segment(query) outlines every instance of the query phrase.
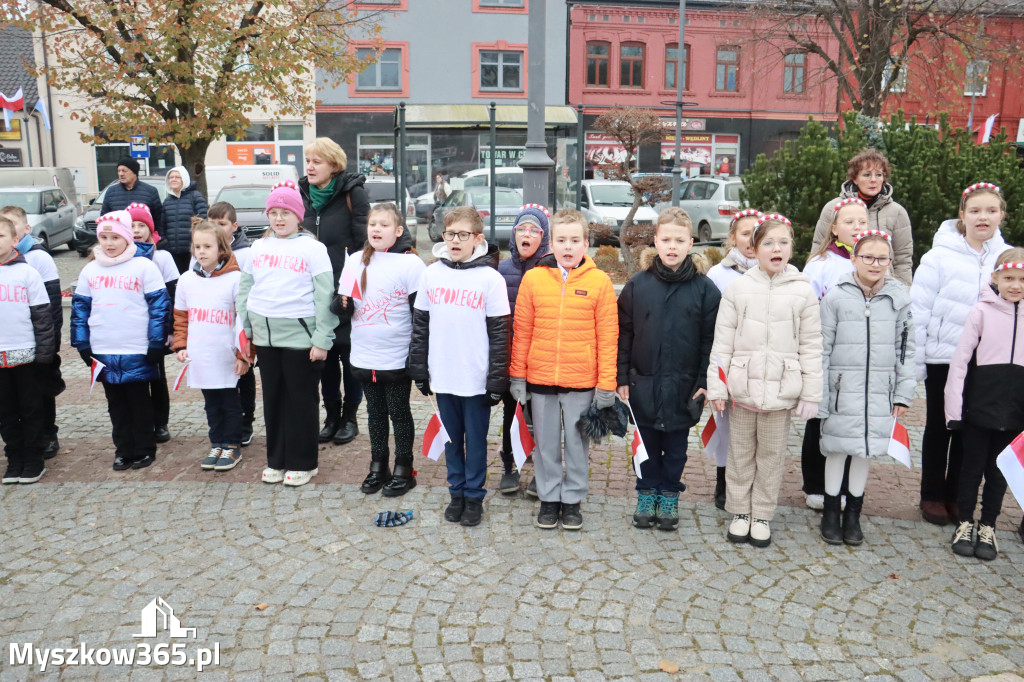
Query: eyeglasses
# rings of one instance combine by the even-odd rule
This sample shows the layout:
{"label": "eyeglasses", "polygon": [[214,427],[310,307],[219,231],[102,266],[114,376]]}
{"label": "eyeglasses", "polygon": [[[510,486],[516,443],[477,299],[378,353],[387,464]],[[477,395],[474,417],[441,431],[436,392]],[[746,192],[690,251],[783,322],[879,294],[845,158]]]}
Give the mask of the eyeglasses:
{"label": "eyeglasses", "polygon": [[533,226],[518,226],[513,230],[518,234],[527,234],[535,236],[542,236],[543,232],[541,228]]}
{"label": "eyeglasses", "polygon": [[470,237],[478,233],[462,231],[463,232],[442,231],[442,236],[445,241],[452,241],[457,238],[459,242],[464,242],[470,239]]}
{"label": "eyeglasses", "polygon": [[861,255],[855,256],[860,259],[864,264],[871,265],[875,265],[888,266],[894,260],[890,257],[877,257]]}
{"label": "eyeglasses", "polygon": [[774,249],[776,245],[783,249],[792,245],[792,240],[788,239],[782,239],[778,241],[767,239],[763,241],[760,244],[770,250]]}

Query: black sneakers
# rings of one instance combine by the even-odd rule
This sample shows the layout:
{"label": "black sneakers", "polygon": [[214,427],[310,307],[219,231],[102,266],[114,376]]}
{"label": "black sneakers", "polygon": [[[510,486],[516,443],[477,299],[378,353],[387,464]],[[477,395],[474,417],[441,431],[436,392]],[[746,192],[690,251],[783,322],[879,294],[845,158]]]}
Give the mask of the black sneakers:
{"label": "black sneakers", "polygon": [[540,510],[537,517],[536,524],[538,528],[547,529],[553,529],[557,527],[559,519],[559,514],[561,506],[561,502],[547,502],[541,501]]}
{"label": "black sneakers", "polygon": [[[988,561],[993,560],[998,557],[998,545],[995,538],[994,526],[979,524],[977,534],[977,543],[975,549],[975,556],[980,559]],[[22,482],[26,482],[23,476]]]}
{"label": "black sneakers", "polygon": [[504,494],[513,494],[519,491],[520,485],[520,473],[514,470],[504,472],[499,483],[499,491]]}
{"label": "black sneakers", "polygon": [[157,443],[165,443],[171,441],[171,435],[168,429],[167,425],[160,425],[155,427],[154,433],[155,439]]}
{"label": "black sneakers", "polygon": [[465,503],[460,522],[462,526],[475,526],[480,524],[482,517],[482,500],[473,498],[465,498]]}
{"label": "black sneakers", "polygon": [[449,504],[444,513],[444,517],[446,521],[454,523],[459,523],[462,519],[465,507],[465,498],[461,496],[453,496]]}
{"label": "black sneakers", "polygon": [[975,556],[975,547],[977,542],[976,535],[976,528],[973,521],[965,521],[959,524],[952,537],[952,550],[955,554],[968,557]]}
{"label": "black sneakers", "polygon": [[48,441],[43,451],[43,460],[50,460],[58,454],[60,447],[59,440],[55,437],[54,437]]}
{"label": "black sneakers", "polygon": [[582,528],[583,522],[582,516],[580,510],[580,503],[571,504],[565,503],[561,503],[561,525],[563,530],[578,530]]}

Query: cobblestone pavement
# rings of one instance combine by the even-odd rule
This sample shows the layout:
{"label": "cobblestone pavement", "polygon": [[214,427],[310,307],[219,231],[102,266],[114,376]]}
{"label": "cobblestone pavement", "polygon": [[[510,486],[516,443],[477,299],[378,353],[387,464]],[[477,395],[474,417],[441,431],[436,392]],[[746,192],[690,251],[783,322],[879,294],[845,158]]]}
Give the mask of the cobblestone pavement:
{"label": "cobblestone pavement", "polygon": [[[220,660],[202,675],[211,679],[623,679],[668,680],[968,679],[996,674],[1012,680],[1024,666],[1024,547],[1011,531],[1021,514],[1009,495],[1000,525],[1000,558],[988,563],[953,556],[947,547],[951,530],[921,523],[916,512],[918,471],[891,464],[874,465],[865,507],[866,544],[858,549],[825,546],[817,537],[818,515],[804,508],[799,488],[799,430],[791,433],[790,460],[771,547],[762,550],[725,541],[727,515],[710,504],[715,470],[695,445],[691,450],[677,533],[631,529],[632,485],[621,438],[593,448],[591,494],[585,504],[583,532],[541,531],[532,526],[537,504],[524,496],[488,495],[483,525],[470,529],[445,523],[444,465],[417,457],[420,486],[398,501],[363,496],[356,487],[366,470],[368,444],[364,434],[347,447],[324,446],[316,482],[299,490],[262,485],[262,417],[257,417],[257,437],[237,469],[217,475],[197,468],[206,447],[201,401],[196,390],[172,394],[172,442],[160,447],[155,466],[121,474],[111,470],[112,448],[102,394],[89,395],[84,365],[65,350],[69,391],[60,398],[61,452],[40,484],[0,488],[4,533],[0,548],[0,680],[68,678],[190,679],[194,669],[170,666],[32,668],[12,662],[10,646],[114,648],[139,645],[140,610],[156,597],[165,599],[185,627],[198,628],[186,648],[219,646]],[[376,511],[414,508],[415,520],[400,529],[374,528]],[[497,484],[497,419],[492,426],[491,489]],[[920,398],[909,421],[916,450],[922,411]],[[430,412],[429,401],[416,399],[413,407],[421,429]],[[681,667],[674,676],[658,669],[663,660]],[[163,633],[151,643],[172,641]]]}

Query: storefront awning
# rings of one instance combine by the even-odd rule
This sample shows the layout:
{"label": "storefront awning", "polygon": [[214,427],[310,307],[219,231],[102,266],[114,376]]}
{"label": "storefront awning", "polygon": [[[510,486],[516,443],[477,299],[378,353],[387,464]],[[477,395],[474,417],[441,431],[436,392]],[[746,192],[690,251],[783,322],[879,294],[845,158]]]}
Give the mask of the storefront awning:
{"label": "storefront awning", "polygon": [[[407,128],[413,127],[422,128],[481,126],[489,126],[489,106],[480,104],[460,105],[407,105],[405,118]],[[498,104],[495,110],[496,125],[503,127],[527,127],[528,105],[504,105]],[[545,106],[546,127],[573,125],[577,124],[577,115],[575,109],[568,106]],[[398,121],[396,108],[396,126]]]}

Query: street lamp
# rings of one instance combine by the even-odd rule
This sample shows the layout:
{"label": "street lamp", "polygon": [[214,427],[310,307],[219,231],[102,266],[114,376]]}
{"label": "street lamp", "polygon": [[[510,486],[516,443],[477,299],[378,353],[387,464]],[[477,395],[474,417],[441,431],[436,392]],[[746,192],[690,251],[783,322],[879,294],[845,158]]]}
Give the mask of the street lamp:
{"label": "street lamp", "polygon": [[676,88],[676,101],[663,101],[662,104],[674,104],[676,111],[675,143],[671,203],[673,207],[679,207],[682,171],[681,162],[681,150],[682,116],[683,108],[687,106],[698,106],[698,103],[684,102],[682,96],[684,83],[682,68],[686,65],[685,34],[685,24],[686,0],[680,0],[678,21],[679,29],[677,59],[675,72]]}

